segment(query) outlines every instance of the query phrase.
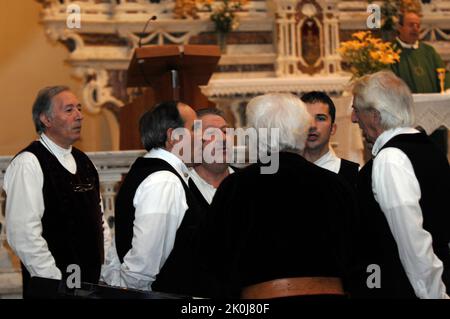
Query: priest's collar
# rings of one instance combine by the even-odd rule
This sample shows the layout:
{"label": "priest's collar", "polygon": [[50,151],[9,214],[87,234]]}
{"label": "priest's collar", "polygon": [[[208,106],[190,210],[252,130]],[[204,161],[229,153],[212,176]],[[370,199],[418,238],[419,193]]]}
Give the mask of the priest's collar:
{"label": "priest's collar", "polygon": [[402,48],[409,49],[418,49],[419,47],[419,43],[418,39],[414,44],[408,44],[402,41],[401,41],[399,37],[396,37],[397,42],[401,45]]}

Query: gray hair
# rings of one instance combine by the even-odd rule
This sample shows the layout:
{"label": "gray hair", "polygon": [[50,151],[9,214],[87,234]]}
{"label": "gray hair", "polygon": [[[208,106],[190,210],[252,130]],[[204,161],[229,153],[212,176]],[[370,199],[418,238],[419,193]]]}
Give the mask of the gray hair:
{"label": "gray hair", "polygon": [[279,143],[278,147],[279,151],[288,150],[302,151],[304,148],[312,118],[307,111],[304,103],[295,95],[283,93],[270,93],[264,95],[258,96],[252,99],[248,104],[246,110],[248,124],[258,130],[262,128],[267,128],[269,133],[269,141],[273,141],[270,135],[271,129],[279,129]]}
{"label": "gray hair", "polygon": [[200,118],[207,115],[216,115],[222,117],[224,120],[225,118],[224,112],[216,108],[210,107],[208,108],[204,108],[197,110],[196,111],[197,117]]}
{"label": "gray hair", "polygon": [[414,121],[413,104],[413,100],[411,92],[409,88],[404,81],[389,71],[381,71],[376,73],[364,76],[355,82],[353,89],[354,100],[352,105],[359,110],[377,110],[380,114],[381,120],[380,124],[382,129],[386,130],[399,127],[409,127],[413,125]]}
{"label": "gray hair", "polygon": [[43,88],[38,93],[32,108],[32,116],[36,131],[39,134],[45,132],[46,128],[44,124],[40,119],[40,115],[44,113],[48,116],[51,116],[53,109],[53,98],[60,93],[66,91],[70,91],[69,87],[60,85],[58,86],[51,86]]}

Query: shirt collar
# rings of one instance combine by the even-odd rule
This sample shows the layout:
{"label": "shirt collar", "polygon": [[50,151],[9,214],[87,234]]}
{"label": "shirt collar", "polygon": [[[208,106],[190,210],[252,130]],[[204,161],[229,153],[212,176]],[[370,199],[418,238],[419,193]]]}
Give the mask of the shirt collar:
{"label": "shirt collar", "polygon": [[395,128],[384,131],[376,140],[373,146],[372,151],[373,156],[376,156],[384,145],[390,140],[394,137],[401,134],[412,134],[419,133],[419,131],[413,128],[407,127],[401,127],[399,128]]}
{"label": "shirt collar", "polygon": [[40,140],[43,145],[53,154],[57,157],[64,157],[72,153],[72,147],[71,145],[68,149],[62,147],[58,145],[43,133],[40,136]]}
{"label": "shirt collar", "polygon": [[419,47],[419,41],[417,40],[414,44],[410,44],[406,43],[399,39],[401,38],[397,37],[396,38],[396,39],[402,48],[411,49],[418,49]]}
{"label": "shirt collar", "polygon": [[328,152],[323,155],[318,159],[315,161],[314,162],[315,165],[320,166],[321,166],[330,161],[334,161],[334,160],[338,159],[332,148],[329,147],[329,148]]}
{"label": "shirt collar", "polygon": [[162,148],[154,148],[144,155],[144,157],[149,158],[158,158],[163,160],[173,167],[184,180],[187,184],[189,177],[189,171],[187,167],[182,161],[180,161],[182,160],[172,153]]}
{"label": "shirt collar", "polygon": [[205,186],[213,187],[212,185],[207,182],[198,174],[194,168],[193,167],[190,171],[191,176],[194,180],[199,182]]}
{"label": "shirt collar", "polygon": [[[214,188],[214,187],[203,179],[197,172],[194,168],[189,169],[189,170],[191,177],[193,177],[196,181],[200,181],[203,185],[208,186]],[[228,167],[228,170],[229,174],[235,173],[234,172],[234,170],[230,167]]]}

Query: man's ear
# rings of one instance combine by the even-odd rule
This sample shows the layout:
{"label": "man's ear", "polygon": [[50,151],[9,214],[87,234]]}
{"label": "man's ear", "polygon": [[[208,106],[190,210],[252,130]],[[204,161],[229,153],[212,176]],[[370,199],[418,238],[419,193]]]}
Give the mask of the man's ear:
{"label": "man's ear", "polygon": [[166,132],[166,144],[165,142],[166,148],[167,150],[171,150],[173,147],[175,141],[172,140],[173,128],[168,128]]}
{"label": "man's ear", "polygon": [[40,120],[47,128],[51,126],[51,118],[45,113],[41,113],[39,119],[40,117]]}
{"label": "man's ear", "polygon": [[377,110],[373,110],[373,115],[374,123],[378,126],[382,125],[381,124],[381,115],[379,111]]}
{"label": "man's ear", "polygon": [[334,135],[335,133],[337,128],[337,124],[335,123],[334,122],[331,126],[331,130],[330,135]]}

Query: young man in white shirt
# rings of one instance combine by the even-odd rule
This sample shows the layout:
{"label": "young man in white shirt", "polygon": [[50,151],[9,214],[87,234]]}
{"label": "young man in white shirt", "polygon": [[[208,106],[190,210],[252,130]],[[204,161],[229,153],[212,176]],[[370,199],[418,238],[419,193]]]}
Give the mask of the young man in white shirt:
{"label": "young man in white shirt", "polygon": [[35,276],[53,279],[63,279],[72,274],[68,266],[77,264],[80,268],[82,282],[98,283],[105,250],[110,246],[109,228],[104,221],[100,195],[98,174],[93,164],[84,153],[72,146],[80,138],[83,116],[81,112],[81,105],[76,96],[65,86],[54,86],[41,89],[34,103],[32,113],[35,126],[40,138],[16,155],[6,171],[4,185],[7,196],[6,205],[7,238],[10,245],[22,262],[23,288],[24,298],[36,296],[39,292],[30,292],[28,286],[30,278]]}
{"label": "young man in white shirt", "polygon": [[191,178],[189,181],[189,186],[194,193],[199,196],[199,201],[209,206],[217,189],[222,181],[230,174],[234,172],[227,162],[227,152],[232,152],[233,150],[226,147],[233,144],[227,142],[226,130],[228,126],[222,112],[214,108],[206,108],[197,111],[197,116],[202,125],[202,141],[203,159],[202,163],[194,166],[191,170]]}
{"label": "young man in white shirt", "polygon": [[316,91],[312,91],[303,95],[301,99],[306,105],[308,111],[313,119],[309,132],[303,155],[307,160],[321,167],[329,170],[339,175],[351,185],[355,187],[358,173],[359,164],[337,157],[330,145],[330,137],[335,134],[337,127],[335,122],[336,112],[335,105],[329,96],[323,92]]}
{"label": "young man in white shirt", "polygon": [[359,124],[365,138],[369,143],[373,143],[372,153],[374,157],[361,169],[358,181],[358,194],[362,219],[365,223],[364,234],[366,239],[361,241],[361,253],[366,263],[365,267],[375,265],[379,273],[372,276],[379,278],[370,283],[367,278],[367,287],[362,292],[365,297],[398,298],[448,298],[450,257],[449,247],[450,235],[450,223],[448,197],[450,190],[449,166],[447,160],[424,134],[413,128],[414,118],[412,111],[412,95],[406,84],[391,72],[384,71],[363,77],[356,82],[353,91],[354,95],[352,121]]}

